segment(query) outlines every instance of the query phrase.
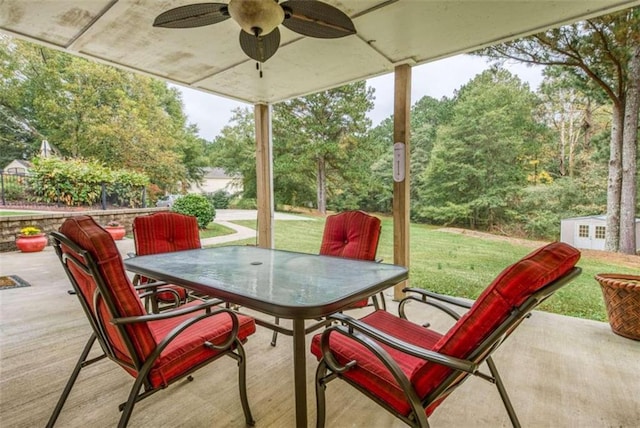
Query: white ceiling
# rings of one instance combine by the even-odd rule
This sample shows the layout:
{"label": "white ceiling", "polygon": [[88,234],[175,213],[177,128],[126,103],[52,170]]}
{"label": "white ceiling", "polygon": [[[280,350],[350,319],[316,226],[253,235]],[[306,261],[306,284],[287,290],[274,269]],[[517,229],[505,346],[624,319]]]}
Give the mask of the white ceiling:
{"label": "white ceiling", "polygon": [[279,51],[263,65],[264,78],[259,78],[255,62],[245,56],[238,43],[239,26],[232,19],[210,26],[188,29],[152,28],[153,19],[163,11],[202,0],[0,0],[0,31],[78,55],[173,82],[180,85],[250,103],[272,103],[334,87],[342,84],[392,72],[397,64],[419,64],[470,51],[498,42],[532,34],[548,28],[638,5],[640,0],[448,0],[325,0],[343,11],[352,18],[358,34],[339,39],[315,39],[301,36],[280,25],[282,39]]}

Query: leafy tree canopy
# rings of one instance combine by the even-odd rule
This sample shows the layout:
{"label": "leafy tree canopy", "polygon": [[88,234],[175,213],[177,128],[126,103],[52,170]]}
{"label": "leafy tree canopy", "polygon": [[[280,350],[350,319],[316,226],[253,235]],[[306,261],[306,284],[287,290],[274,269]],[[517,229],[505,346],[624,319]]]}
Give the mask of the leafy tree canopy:
{"label": "leafy tree canopy", "polygon": [[490,227],[508,218],[510,214],[510,207],[519,190],[526,185],[526,162],[536,153],[540,129],[533,114],[538,100],[525,84],[505,70],[494,68],[479,75],[460,89],[456,95],[450,122],[438,130],[438,137],[431,154],[431,160],[424,172],[423,185],[419,190],[424,207],[418,215],[432,221],[476,227]]}
{"label": "leafy tree canopy", "polygon": [[197,137],[197,127],[187,125],[179,92],[160,81],[95,63],[60,52],[3,36],[0,40],[0,61],[3,65],[0,77],[0,111],[7,119],[0,135],[4,147],[14,147],[12,155],[22,148],[28,157],[45,137],[59,149],[64,156],[92,158],[108,166],[129,168],[145,172],[157,186],[170,191],[180,183],[185,186],[191,181],[197,181],[203,176],[200,167],[204,166],[204,142]]}

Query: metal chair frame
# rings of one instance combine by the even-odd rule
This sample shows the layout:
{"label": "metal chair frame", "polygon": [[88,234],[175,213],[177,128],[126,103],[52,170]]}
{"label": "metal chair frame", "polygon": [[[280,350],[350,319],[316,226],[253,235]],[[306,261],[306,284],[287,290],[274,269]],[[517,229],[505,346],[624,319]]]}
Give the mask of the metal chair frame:
{"label": "metal chair frame", "polygon": [[[191,373],[223,356],[228,356],[238,361],[240,398],[247,425],[254,426],[254,421],[248,404],[246,384],[246,355],[241,342],[238,338],[239,323],[236,315],[231,309],[216,307],[220,302],[214,301],[155,314],[130,317],[120,317],[114,303],[114,299],[99,270],[96,262],[90,253],[80,247],[59,232],[53,232],[54,247],[93,330],[82,352],[46,426],[53,427],[68,397],[81,369],[103,359],[108,358],[124,368],[138,373],[126,401],[118,406],[122,414],[118,424],[120,428],[126,427],[132,413],[135,403],[164,388],[153,387],[148,376],[155,362],[165,348],[188,327],[204,319],[217,314],[226,313],[231,317],[232,327],[228,340],[218,346],[206,341],[203,346],[222,352],[192,367],[168,383],[172,384],[184,378],[192,380]],[[145,361],[139,357],[131,340],[125,326],[136,323],[142,323],[171,318],[204,310],[204,312],[186,320],[177,326],[159,342],[149,357]],[[127,350],[131,363],[118,357],[115,352],[103,325],[104,321],[97,309],[95,313],[84,299],[80,288],[73,274],[69,269],[70,262],[84,273],[92,277],[97,287],[93,297],[93,307],[98,309],[98,302],[102,300],[113,317],[109,322],[115,326]],[[102,350],[102,354],[89,360],[88,356],[97,339]],[[63,252],[62,246],[67,247],[74,255]]]}
{"label": "metal chair frame", "polygon": [[[341,378],[411,427],[429,427],[425,409],[437,401],[443,399],[472,375],[480,377],[496,386],[513,426],[520,427],[519,421],[495,364],[490,356],[524,319],[530,316],[532,310],[563,286],[570,282],[581,273],[581,268],[574,267],[564,275],[533,294],[518,307],[483,341],[464,359],[454,357],[422,348],[399,340],[365,323],[343,314],[332,315],[328,318],[339,323],[328,328],[322,333],[321,346],[323,357],[320,362],[316,372],[317,427],[324,427],[326,407],[325,392],[327,383],[337,378]],[[340,334],[349,337],[364,346],[379,358],[392,374],[404,392],[411,409],[408,416],[398,414],[394,409],[371,393],[341,375],[358,363],[353,360],[343,366],[334,357],[329,346],[329,338],[331,334]],[[399,366],[380,345],[380,343],[422,359],[449,367],[452,371],[437,388],[427,396],[421,399]],[[407,288],[405,292],[414,293],[401,300],[399,308],[400,317],[406,319],[404,307],[410,301],[415,301],[436,307],[456,320],[462,316],[441,302],[467,309],[471,307],[469,303],[421,289]],[[490,374],[482,373],[479,368],[486,361]]]}

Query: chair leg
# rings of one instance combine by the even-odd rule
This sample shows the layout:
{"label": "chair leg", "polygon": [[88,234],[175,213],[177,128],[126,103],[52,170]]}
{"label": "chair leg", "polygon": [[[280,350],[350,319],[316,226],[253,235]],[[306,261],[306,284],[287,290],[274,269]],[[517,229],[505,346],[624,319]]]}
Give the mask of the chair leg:
{"label": "chair leg", "polygon": [[374,308],[374,310],[379,310],[381,309],[386,311],[386,303],[383,292],[379,292],[379,297],[378,299],[378,295],[375,295],[371,296],[372,303]]}
{"label": "chair leg", "polygon": [[495,380],[495,384],[499,392],[504,405],[506,409],[512,424],[514,428],[520,428],[521,426],[503,383],[499,374],[496,366],[491,357],[488,357],[486,361],[492,375]]}
{"label": "chair leg", "polygon": [[145,375],[138,374],[132,387],[127,401],[124,406],[118,425],[118,428],[126,428],[131,415],[135,404],[138,400],[138,395],[143,383]]}
{"label": "chair leg", "polygon": [[325,393],[326,385],[323,380],[323,379],[327,372],[326,367],[324,360],[321,360],[316,371],[316,380],[315,384],[316,390],[316,428],[324,428],[325,425],[326,411]]}
{"label": "chair leg", "polygon": [[246,355],[244,349],[242,345],[239,341],[235,341],[237,345],[236,350],[239,357],[238,363],[239,369],[239,375],[238,380],[240,397],[243,410],[245,416],[246,426],[255,426],[255,421],[252,416],[250,409],[247,395],[246,378]]}
{"label": "chair leg", "polygon": [[[272,337],[271,346],[276,347],[277,337],[278,332],[276,331],[274,331]],[[278,325],[279,325],[280,318],[279,317],[275,317],[275,324]]]}
{"label": "chair leg", "polygon": [[378,294],[380,295],[380,299],[381,309],[385,311],[387,310],[386,306],[386,302],[383,291]]}
{"label": "chair leg", "polygon": [[54,426],[57,419],[80,372],[80,371],[84,366],[88,355],[97,338],[95,334],[92,334],[87,342],[75,367],[53,412],[46,426],[47,428],[51,428]]}

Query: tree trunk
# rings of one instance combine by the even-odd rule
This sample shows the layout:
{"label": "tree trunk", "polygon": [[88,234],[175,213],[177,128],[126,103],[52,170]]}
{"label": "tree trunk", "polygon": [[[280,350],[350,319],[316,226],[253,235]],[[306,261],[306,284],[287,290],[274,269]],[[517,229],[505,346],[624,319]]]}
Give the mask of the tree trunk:
{"label": "tree trunk", "polygon": [[592,118],[592,114],[591,99],[587,97],[587,106],[586,104],[583,126],[583,135],[584,141],[583,145],[585,149],[589,149],[591,142],[591,138],[593,133]]}
{"label": "tree trunk", "polygon": [[565,150],[566,146],[565,127],[566,124],[563,118],[560,124],[560,162],[559,169],[560,175],[564,177],[566,175],[565,164],[565,156],[566,158]]}
{"label": "tree trunk", "polygon": [[325,159],[322,155],[317,158],[317,201],[318,211],[323,214],[326,214],[326,172]]}
{"label": "tree trunk", "polygon": [[624,107],[614,102],[612,116],[610,148],[609,173],[608,177],[607,198],[607,215],[605,241],[605,250],[613,252],[619,251],[620,231],[620,206],[622,182],[622,143],[624,114],[622,110]]}
{"label": "tree trunk", "polygon": [[572,94],[571,98],[570,98],[572,102],[569,108],[569,136],[568,140],[569,144],[568,165],[568,174],[570,178],[574,178],[574,170],[575,162],[574,157],[575,151],[575,147],[577,143],[579,135],[579,127],[576,131],[576,116],[581,116],[576,110],[575,104],[577,100],[576,101],[576,96]]}
{"label": "tree trunk", "polygon": [[637,153],[638,121],[640,106],[640,45],[635,47],[629,63],[629,79],[625,106],[624,125],[622,148],[622,178],[620,212],[620,251],[627,254],[636,254],[636,240],[635,227],[637,187],[637,163],[636,159]]}

